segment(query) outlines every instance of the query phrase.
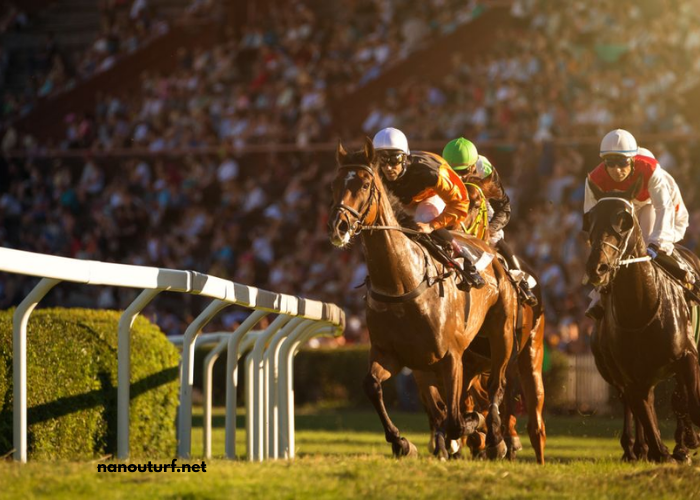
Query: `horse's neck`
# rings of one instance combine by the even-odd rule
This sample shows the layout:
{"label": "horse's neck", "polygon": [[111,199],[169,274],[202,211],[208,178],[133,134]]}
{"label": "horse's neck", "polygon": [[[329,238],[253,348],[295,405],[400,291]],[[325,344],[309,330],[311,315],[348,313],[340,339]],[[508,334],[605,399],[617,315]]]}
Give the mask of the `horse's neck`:
{"label": "horse's neck", "polygon": [[[658,304],[660,291],[658,288],[657,271],[651,262],[638,262],[619,268],[612,287],[613,301],[617,318],[623,324],[635,325],[648,320],[655,311]],[[633,251],[625,258],[642,257],[646,254],[640,230],[637,225],[632,238]]]}
{"label": "horse's neck", "polygon": [[[410,292],[420,284],[424,277],[424,252],[402,232],[395,230],[362,231],[362,241],[369,275],[373,289],[392,295],[398,295]],[[379,214],[375,225],[399,227],[392,209],[385,196],[380,196],[380,207]]]}

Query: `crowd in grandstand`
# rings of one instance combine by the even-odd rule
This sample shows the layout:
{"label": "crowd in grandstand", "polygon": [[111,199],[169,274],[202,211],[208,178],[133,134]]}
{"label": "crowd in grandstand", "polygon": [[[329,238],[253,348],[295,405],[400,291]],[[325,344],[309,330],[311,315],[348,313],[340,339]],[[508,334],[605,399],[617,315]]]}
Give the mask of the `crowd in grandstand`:
{"label": "crowd in grandstand", "polygon": [[[347,340],[366,340],[361,290],[353,290],[367,274],[358,247],[343,253],[331,248],[325,231],[334,161],[331,153],[236,153],[236,145],[292,143],[301,146],[333,139],[329,106],[334,100],[373,80],[387,68],[478,14],[478,4],[451,1],[409,2],[411,8],[399,8],[398,3],[368,0],[340,3],[335,14],[343,23],[328,23],[304,2],[287,2],[264,21],[228,35],[212,48],[178,51],[179,69],[169,74],[143,74],[140,95],[102,95],[93,113],[67,116],[64,148],[102,150],[136,148],[156,153],[202,146],[220,147],[219,153],[118,159],[87,155],[79,160],[6,159],[0,172],[0,245],[72,257],[195,270],[273,290],[339,303],[349,314]],[[390,91],[384,102],[373,104],[362,127],[368,135],[386,126],[402,127],[411,141],[447,140],[464,135],[479,145],[495,138],[513,145],[505,156],[485,147],[482,151],[496,163],[513,202],[513,216],[505,237],[538,270],[547,308],[549,341],[573,353],[583,349],[592,323],[582,315],[587,303],[581,281],[587,248],[580,233],[584,175],[597,164],[597,144],[555,147],[552,138],[580,136],[598,138],[617,125],[639,132],[690,132],[679,97],[700,75],[700,23],[688,0],[672,0],[676,8],[654,12],[654,2],[610,1],[575,2],[564,11],[543,0],[515,0],[512,11],[521,21],[519,28],[498,33],[495,45],[472,61],[455,56],[452,67],[430,79],[414,79]],[[692,217],[686,243],[695,248],[700,224],[698,181],[690,167],[696,146],[684,143],[644,144],[677,179]],[[158,322],[167,333],[182,333],[184,317],[197,311],[176,307],[158,310]],[[16,280],[0,274],[0,307],[15,303],[21,294]],[[106,307],[124,306],[125,297],[111,288],[90,299]],[[11,127],[3,139],[4,152],[21,146],[24,142]],[[223,327],[231,327],[241,314],[235,310],[222,317]]]}
{"label": "crowd in grandstand", "polygon": [[[21,93],[0,93],[2,104],[0,111],[0,120],[25,115],[33,109],[39,99],[73,87],[81,81],[111,68],[118,59],[137,50],[147,42],[167,32],[174,19],[166,19],[149,0],[99,0],[98,5],[100,20],[97,35],[83,51],[71,52],[62,47],[53,31],[47,34],[40,50],[33,54],[28,63],[29,79]],[[0,33],[10,30],[24,31],[32,26],[32,18],[11,3],[5,20],[0,22]],[[181,14],[185,20],[215,12],[214,0],[193,0],[190,6]],[[3,75],[9,61],[9,53],[0,45],[0,88],[3,81]]]}

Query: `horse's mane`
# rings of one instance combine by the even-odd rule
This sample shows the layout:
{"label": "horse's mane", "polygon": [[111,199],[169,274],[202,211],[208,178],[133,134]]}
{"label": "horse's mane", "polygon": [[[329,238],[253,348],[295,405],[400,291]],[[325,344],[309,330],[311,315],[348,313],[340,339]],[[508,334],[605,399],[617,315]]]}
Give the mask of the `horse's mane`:
{"label": "horse's mane", "polygon": [[[490,177],[486,179],[482,179],[476,174],[470,174],[463,180],[465,184],[469,183],[474,184],[480,187],[484,195],[488,199],[500,196],[500,190],[498,184]],[[469,189],[469,186],[466,187]]]}
{"label": "horse's mane", "polygon": [[381,191],[388,201],[400,226],[416,230],[418,227],[412,215],[407,212],[399,198],[389,191],[384,184],[384,180],[379,172],[379,168],[376,164],[369,161],[364,150],[349,152],[343,161],[343,164],[358,164],[369,165],[375,173],[376,180],[381,186]]}

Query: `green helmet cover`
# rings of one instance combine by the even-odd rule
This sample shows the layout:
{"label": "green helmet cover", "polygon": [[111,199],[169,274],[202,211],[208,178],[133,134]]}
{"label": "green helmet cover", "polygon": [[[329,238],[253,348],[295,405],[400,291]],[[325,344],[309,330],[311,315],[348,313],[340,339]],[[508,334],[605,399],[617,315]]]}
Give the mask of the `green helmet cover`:
{"label": "green helmet cover", "polygon": [[467,169],[476,163],[479,157],[476,146],[470,141],[464,138],[458,138],[449,142],[443,149],[442,156],[454,171],[461,171]]}

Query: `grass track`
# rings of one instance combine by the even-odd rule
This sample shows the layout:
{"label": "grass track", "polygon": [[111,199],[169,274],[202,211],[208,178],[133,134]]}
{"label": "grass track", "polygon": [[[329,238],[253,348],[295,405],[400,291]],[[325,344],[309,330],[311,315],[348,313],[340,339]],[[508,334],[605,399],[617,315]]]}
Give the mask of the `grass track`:
{"label": "grass track", "polygon": [[[9,462],[0,463],[0,498],[92,498],[102,500],[121,498],[247,499],[306,498],[340,499],[453,498],[678,498],[689,499],[700,498],[700,457],[694,457],[692,466],[641,464],[624,464],[619,461],[621,453],[617,439],[621,427],[619,420],[596,417],[548,417],[547,466],[534,465],[534,455],[527,439],[523,439],[524,449],[516,463],[488,463],[469,461],[437,462],[426,452],[427,428],[425,417],[419,414],[391,414],[405,435],[418,444],[420,459],[397,461],[390,457],[390,447],[384,441],[377,418],[372,412],[327,411],[299,411],[297,415],[297,459],[290,463],[281,461],[256,464],[215,459],[207,462],[207,473],[97,473],[95,463],[53,462],[33,462],[22,466]],[[215,420],[213,451],[215,456],[223,456],[223,416],[219,410]],[[195,419],[193,450],[196,457],[201,451],[201,421]],[[672,426],[666,422],[662,430],[667,445],[671,445]],[[244,433],[238,432],[238,450],[244,451]]]}

